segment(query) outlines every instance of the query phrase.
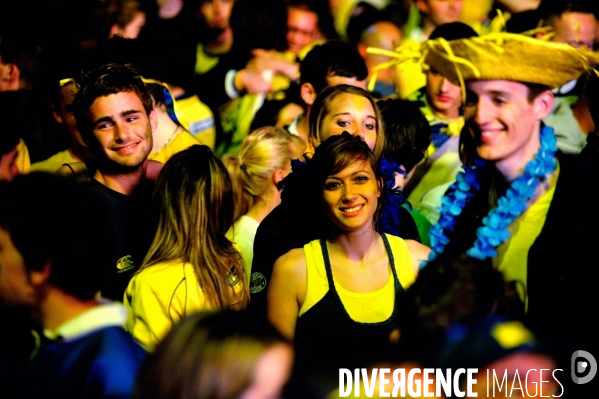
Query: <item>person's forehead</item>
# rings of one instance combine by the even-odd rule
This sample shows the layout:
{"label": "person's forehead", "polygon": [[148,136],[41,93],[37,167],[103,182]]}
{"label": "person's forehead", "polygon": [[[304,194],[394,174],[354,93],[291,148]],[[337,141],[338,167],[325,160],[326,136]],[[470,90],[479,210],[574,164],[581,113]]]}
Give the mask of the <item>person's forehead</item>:
{"label": "person's forehead", "polygon": [[515,81],[505,80],[470,80],[466,82],[466,87],[469,91],[473,91],[479,93],[484,93],[503,92],[517,94],[523,93],[526,94],[528,93],[528,87],[524,83]]}

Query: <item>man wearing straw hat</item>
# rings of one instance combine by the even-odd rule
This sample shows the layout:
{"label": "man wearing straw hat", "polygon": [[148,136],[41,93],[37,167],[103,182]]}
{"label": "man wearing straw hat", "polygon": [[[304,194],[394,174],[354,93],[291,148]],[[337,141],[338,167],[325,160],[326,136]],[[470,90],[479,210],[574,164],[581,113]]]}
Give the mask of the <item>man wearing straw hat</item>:
{"label": "man wearing straw hat", "polygon": [[461,154],[466,166],[443,198],[440,221],[431,230],[431,259],[441,254],[457,256],[464,253],[480,259],[491,257],[495,266],[514,287],[524,301],[529,325],[541,338],[548,333],[556,322],[553,314],[560,285],[560,278],[568,264],[572,240],[578,221],[570,216],[578,200],[573,171],[567,158],[558,152],[553,129],[543,125],[542,120],[551,111],[554,99],[551,90],[575,78],[589,68],[591,54],[564,44],[547,42],[515,34],[495,33],[485,36],[451,41],[435,40],[427,42],[428,62],[449,79],[462,87],[465,104],[465,128],[462,133]]}

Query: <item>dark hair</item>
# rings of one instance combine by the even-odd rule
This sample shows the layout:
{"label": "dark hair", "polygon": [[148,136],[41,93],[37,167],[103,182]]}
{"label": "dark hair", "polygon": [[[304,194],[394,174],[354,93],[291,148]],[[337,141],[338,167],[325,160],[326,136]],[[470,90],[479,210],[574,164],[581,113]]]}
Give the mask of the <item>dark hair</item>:
{"label": "dark hair", "polygon": [[239,53],[243,57],[250,56],[250,51],[259,48],[268,50],[285,51],[287,48],[286,33],[287,29],[287,10],[285,4],[282,0],[236,0],[231,11],[230,24],[235,39],[233,45],[235,53]]}
{"label": "dark hair", "polygon": [[94,50],[87,60],[86,64],[83,69],[87,71],[99,68],[105,64],[129,65],[134,68],[143,79],[150,79],[158,81],[159,83],[146,83],[156,105],[165,104],[164,88],[162,84],[165,80],[165,74],[161,58],[154,56],[155,48],[152,43],[141,41],[138,39],[129,39],[118,36],[114,36],[103,42],[101,46]]}
{"label": "dark hair", "polygon": [[20,133],[23,127],[20,123],[20,116],[22,112],[19,106],[18,93],[14,92],[0,92],[0,158],[14,149],[20,141]]}
{"label": "dark hair", "polygon": [[35,172],[30,174],[16,176],[11,183],[0,183],[0,227],[8,231],[15,246],[22,256],[27,270],[42,270],[46,263],[50,262],[50,271],[49,282],[64,292],[83,300],[92,299],[100,289],[106,275],[106,265],[110,263],[106,251],[112,244],[107,209],[103,199],[88,183],[77,182],[72,178],[63,177],[40,172]]}
{"label": "dark hair", "polygon": [[520,82],[523,84],[527,87],[528,90],[527,99],[529,103],[532,103],[537,96],[546,91],[551,90],[547,85],[540,84],[534,83]]}
{"label": "dark hair", "polygon": [[40,81],[42,69],[41,66],[43,58],[43,51],[38,45],[30,40],[17,37],[13,35],[5,35],[0,42],[0,61],[5,64],[14,64],[20,69],[20,79],[24,81],[29,88],[38,88]]}
{"label": "dark hair", "polygon": [[336,40],[332,40],[316,46],[308,52],[300,64],[300,84],[309,83],[313,86],[314,90],[318,94],[328,86],[326,77],[338,76],[352,78],[359,80],[363,80],[367,78],[368,72],[365,62],[355,47],[348,43]]}
{"label": "dark hair", "polygon": [[[369,164],[375,175],[376,181],[380,180],[381,176],[376,157],[363,140],[344,131],[341,135],[331,136],[317,147],[313,155],[307,162],[307,167],[296,169],[285,179],[285,190],[283,190],[284,199],[294,197],[293,202],[303,209],[299,210],[304,214],[313,216],[316,229],[321,237],[328,233],[331,223],[322,205],[322,194],[324,185],[328,177],[340,172],[355,162],[365,162]],[[374,217],[375,225],[386,194],[381,186],[382,190]]]}
{"label": "dark hair", "polygon": [[239,398],[252,383],[257,363],[261,355],[274,345],[287,343],[283,337],[269,324],[262,318],[243,312],[222,311],[217,313],[197,313],[188,317],[177,324],[160,343],[142,371],[135,397],[139,399],[166,398],[218,399]]}
{"label": "dark hair", "polygon": [[100,97],[123,92],[134,92],[140,99],[144,108],[145,112],[149,115],[153,107],[150,91],[143,81],[139,73],[130,65],[106,64],[100,67],[82,75],[79,90],[75,96],[73,103],[75,118],[77,122],[78,128],[84,140],[88,141],[91,137],[93,129],[92,122],[89,118],[89,109],[95,100]]}
{"label": "dark hair", "polygon": [[429,40],[431,40],[439,38],[443,38],[447,40],[455,40],[478,36],[475,30],[468,25],[464,23],[460,22],[450,22],[452,23],[447,23],[437,26],[430,35]]}
{"label": "dark hair", "polygon": [[443,337],[449,328],[457,324],[469,325],[479,322],[490,316],[497,316],[510,320],[522,320],[524,316],[524,307],[513,285],[506,283],[501,273],[494,269],[490,260],[483,261],[463,255],[453,259],[442,255],[426,265],[420,272],[414,284],[408,288],[405,298],[404,311],[400,317],[399,323],[402,334],[400,345],[405,350],[414,352],[413,356],[425,362],[438,357],[441,348],[446,344]]}
{"label": "dark hair", "polygon": [[399,165],[403,165],[408,173],[423,159],[426,151],[431,141],[431,127],[417,104],[411,101],[399,99],[389,99],[376,102],[378,103],[385,126],[385,144],[383,152],[383,157],[393,159]]}

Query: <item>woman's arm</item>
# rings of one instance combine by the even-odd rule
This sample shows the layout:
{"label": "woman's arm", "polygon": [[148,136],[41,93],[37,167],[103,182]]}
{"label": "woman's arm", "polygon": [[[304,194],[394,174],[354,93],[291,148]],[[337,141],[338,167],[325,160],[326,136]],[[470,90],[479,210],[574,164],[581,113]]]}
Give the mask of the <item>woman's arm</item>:
{"label": "woman's arm", "polygon": [[418,275],[419,269],[420,271],[420,266],[421,262],[426,261],[430,252],[430,248],[414,240],[404,240],[407,246],[410,253],[414,269],[415,275]]}
{"label": "woman's arm", "polygon": [[267,294],[267,316],[272,325],[289,340],[293,340],[297,318],[301,307],[305,298],[307,286],[307,282],[306,261],[303,249],[293,249],[281,257],[275,262],[272,275]]}

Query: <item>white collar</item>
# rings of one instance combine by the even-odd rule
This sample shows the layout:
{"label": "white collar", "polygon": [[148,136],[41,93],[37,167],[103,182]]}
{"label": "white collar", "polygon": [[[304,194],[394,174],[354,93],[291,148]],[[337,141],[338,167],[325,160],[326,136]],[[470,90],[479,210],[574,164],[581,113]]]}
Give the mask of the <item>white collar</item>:
{"label": "white collar", "polygon": [[121,304],[117,302],[110,302],[103,300],[101,304],[61,324],[54,330],[44,329],[43,334],[50,339],[56,339],[60,337],[64,339],[72,339],[101,328],[112,326],[123,326],[127,319],[127,309]]}

